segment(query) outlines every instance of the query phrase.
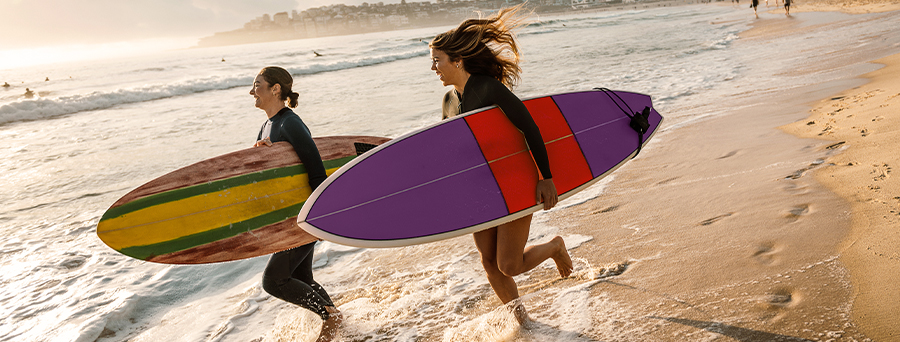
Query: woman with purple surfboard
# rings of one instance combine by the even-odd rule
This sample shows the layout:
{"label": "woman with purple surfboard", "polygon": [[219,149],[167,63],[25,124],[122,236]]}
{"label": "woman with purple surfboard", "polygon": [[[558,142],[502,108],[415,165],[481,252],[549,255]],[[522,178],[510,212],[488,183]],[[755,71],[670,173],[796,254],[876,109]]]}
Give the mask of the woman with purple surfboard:
{"label": "woman with purple surfboard", "polygon": [[[444,119],[479,108],[497,105],[511,122],[522,132],[543,178],[537,182],[535,193],[536,204],[543,202],[545,211],[557,204],[557,191],[552,179],[548,155],[539,129],[525,105],[509,90],[517,83],[521,69],[518,64],[520,53],[512,31],[523,23],[522,5],[505,9],[485,19],[466,19],[456,28],[436,36],[429,45],[431,49],[432,67],[444,86],[454,86],[444,97],[442,106]],[[532,215],[526,216],[499,226],[472,233],[490,284],[501,301],[505,304],[515,301],[519,296],[517,286],[512,277],[533,269],[547,259],[553,259],[561,276],[566,277],[571,274],[573,265],[562,238],[558,236],[546,243],[526,247]],[[520,302],[514,305],[514,313],[521,323],[528,319]]]}
{"label": "woman with purple surfboard", "polygon": [[[286,141],[290,143],[305,167],[309,176],[310,187],[314,189],[327,178],[326,171],[319,153],[307,127],[291,109],[297,106],[298,93],[291,91],[293,80],[289,72],[280,67],[271,66],[262,69],[255,79],[249,94],[255,98],[255,106],[265,111],[268,119],[261,129],[257,138],[256,147],[271,146],[273,142]],[[312,264],[315,241],[308,244],[276,253],[271,256],[263,274],[262,285],[265,291],[278,298],[305,308],[319,315],[324,322],[317,341],[332,341],[342,320],[342,316],[323,287],[313,279]]]}

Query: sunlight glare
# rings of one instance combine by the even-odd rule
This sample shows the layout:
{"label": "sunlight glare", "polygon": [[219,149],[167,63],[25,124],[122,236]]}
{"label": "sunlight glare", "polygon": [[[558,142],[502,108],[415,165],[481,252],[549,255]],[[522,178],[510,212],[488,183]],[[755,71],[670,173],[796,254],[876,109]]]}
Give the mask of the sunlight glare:
{"label": "sunlight glare", "polygon": [[136,41],[96,44],[81,44],[5,50],[0,50],[0,70],[5,70],[36,65],[123,57],[127,57],[190,47],[196,45],[197,38],[164,38]]}

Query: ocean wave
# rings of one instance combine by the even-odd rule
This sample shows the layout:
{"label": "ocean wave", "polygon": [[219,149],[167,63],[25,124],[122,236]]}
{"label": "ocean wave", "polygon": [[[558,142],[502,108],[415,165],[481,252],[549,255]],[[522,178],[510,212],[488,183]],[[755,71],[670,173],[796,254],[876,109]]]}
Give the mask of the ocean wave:
{"label": "ocean wave", "polygon": [[[12,122],[49,119],[58,116],[87,111],[106,109],[119,105],[137,103],[193,94],[208,91],[223,90],[250,85],[253,80],[253,75],[242,75],[240,76],[216,76],[163,84],[154,84],[110,91],[97,91],[89,93],[54,97],[40,97],[12,102],[0,105],[0,125]],[[370,66],[428,55],[428,51],[424,46],[416,49],[378,56],[351,58],[330,62],[325,62],[285,68],[294,75],[307,75]]]}
{"label": "ocean wave", "polygon": [[326,63],[320,63],[306,66],[292,67],[286,68],[292,75],[306,75],[350,69],[359,67],[363,67],[403,60],[428,55],[429,51],[423,47],[418,49],[387,55],[379,56],[354,58]]}
{"label": "ocean wave", "polygon": [[0,124],[18,121],[25,121],[46,119],[62,115],[109,108],[118,105],[142,102],[214,90],[222,90],[240,86],[246,86],[252,83],[252,76],[242,77],[209,77],[204,79],[185,81],[168,84],[147,85],[139,87],[109,91],[96,91],[91,93],[62,96],[54,98],[39,98],[17,101],[0,106]]}
{"label": "ocean wave", "polygon": [[132,73],[152,72],[161,72],[166,71],[166,68],[160,67],[150,67],[152,68],[147,68],[135,70],[132,71]]}

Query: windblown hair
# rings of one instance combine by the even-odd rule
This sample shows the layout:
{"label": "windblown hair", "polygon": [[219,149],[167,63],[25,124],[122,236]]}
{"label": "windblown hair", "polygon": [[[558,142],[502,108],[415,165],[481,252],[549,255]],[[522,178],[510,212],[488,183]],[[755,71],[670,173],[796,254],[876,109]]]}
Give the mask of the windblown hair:
{"label": "windblown hair", "polygon": [[526,24],[525,20],[530,13],[522,13],[525,3],[512,7],[503,9],[488,18],[470,19],[465,20],[456,28],[440,34],[435,37],[428,46],[434,49],[439,50],[447,54],[452,62],[463,60],[464,70],[471,74],[480,74],[489,76],[498,80],[510,89],[517,85],[522,71],[518,64],[521,56],[513,31]]}
{"label": "windblown hair", "polygon": [[298,103],[299,94],[293,91],[292,88],[293,79],[290,73],[286,70],[280,67],[274,66],[269,66],[262,69],[258,74],[263,76],[263,77],[270,87],[279,84],[281,89],[280,100],[285,101],[289,100],[288,105],[291,109],[297,107]]}

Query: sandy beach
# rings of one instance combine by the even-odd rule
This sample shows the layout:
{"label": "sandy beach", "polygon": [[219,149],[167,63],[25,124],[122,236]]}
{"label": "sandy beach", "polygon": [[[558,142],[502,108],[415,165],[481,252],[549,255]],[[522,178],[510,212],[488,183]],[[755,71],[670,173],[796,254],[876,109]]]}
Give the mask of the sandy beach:
{"label": "sandy beach", "polygon": [[[789,94],[772,94],[753,107],[734,110],[725,117],[706,121],[658,139],[625,169],[618,171],[604,196],[556,217],[568,231],[596,237],[573,252],[576,262],[594,266],[588,277],[608,271],[617,276],[582,285],[576,280],[557,280],[558,286],[590,286],[592,295],[632,309],[606,312],[625,340],[633,339],[628,330],[649,331],[643,340],[672,341],[692,340],[783,341],[895,341],[900,339],[900,257],[897,247],[900,242],[900,192],[896,177],[891,177],[900,147],[896,109],[900,103],[899,54],[873,62],[886,66],[865,76],[799,88]],[[840,29],[841,21],[805,22],[802,16],[782,20],[767,16],[754,23],[754,28],[741,34],[742,39],[759,40],[815,29]],[[800,11],[887,12],[899,9],[897,2],[820,2],[799,2]],[[849,58],[866,58],[845,50],[830,61],[836,65]],[[795,72],[813,73],[830,66],[822,65]],[[533,291],[546,287],[536,282]]]}
{"label": "sandy beach", "polygon": [[813,173],[815,179],[843,198],[851,207],[851,227],[849,233],[840,246],[840,259],[851,273],[853,306],[852,319],[867,335],[878,341],[891,341],[900,339],[900,295],[900,252],[897,247],[900,243],[900,181],[891,175],[899,160],[897,152],[900,148],[900,118],[896,117],[900,104],[900,54],[872,62],[886,65],[881,70],[864,75],[870,82],[862,86],[847,90],[815,103],[809,118],[783,127],[785,131],[804,137],[825,140],[826,148],[841,151],[825,160],[825,166]]}

